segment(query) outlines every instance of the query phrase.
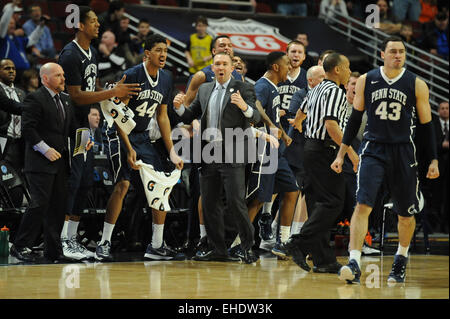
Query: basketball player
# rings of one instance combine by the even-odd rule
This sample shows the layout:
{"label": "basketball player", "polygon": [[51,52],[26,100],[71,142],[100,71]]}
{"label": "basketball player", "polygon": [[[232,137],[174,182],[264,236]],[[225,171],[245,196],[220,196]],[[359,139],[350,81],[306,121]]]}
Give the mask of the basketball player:
{"label": "basketball player", "polygon": [[[127,152],[127,160],[129,165],[134,171],[124,174],[123,178],[131,180],[137,192],[142,194],[143,189],[138,172],[139,168],[136,164],[136,160],[140,159],[146,164],[151,164],[155,170],[167,172],[172,171],[174,164],[180,171],[183,167],[183,162],[174,152],[169,119],[167,115],[167,103],[171,96],[172,80],[171,74],[162,69],[165,64],[167,56],[167,42],[164,37],[154,34],[145,40],[145,62],[129,69],[125,73],[127,81],[140,83],[141,91],[139,95],[128,100],[128,106],[135,114],[133,120],[137,123],[132,132],[128,135],[117,126],[118,132]],[[167,247],[163,240],[163,235],[166,212],[152,208],[152,241],[148,246],[144,257],[153,260],[169,260],[175,258],[176,252]],[[103,238],[96,250],[96,259],[110,259],[111,242],[107,238]],[[114,216],[108,216],[113,226],[120,213],[124,198],[120,198],[115,204]],[[166,160],[170,157],[172,161],[172,165]],[[127,169],[122,165],[123,170]]]}
{"label": "basketball player", "polygon": [[349,119],[337,157],[331,166],[337,173],[341,172],[344,158],[349,146],[359,130],[363,113],[367,112],[367,126],[362,144],[357,179],[357,204],[353,213],[350,226],[349,263],[339,270],[339,278],[349,283],[359,283],[361,272],[360,257],[365,235],[368,229],[368,218],[373,208],[378,189],[386,177],[395,211],[398,215],[398,224],[399,244],[388,279],[388,283],[404,282],[406,274],[406,267],[410,242],[416,226],[414,214],[418,212],[419,191],[417,165],[413,140],[416,122],[416,113],[428,136],[428,153],[430,161],[427,178],[433,179],[439,176],[436,146],[429,102],[429,93],[427,85],[414,74],[404,68],[406,51],[403,41],[397,37],[389,37],[383,42],[381,56],[384,61],[384,65],[367,73],[359,78],[357,82],[352,114]]}
{"label": "basketball player", "polygon": [[[280,125],[286,134],[289,130],[290,126],[287,115],[289,111],[290,102],[294,93],[302,89],[306,89],[307,85],[306,70],[300,67],[305,59],[305,46],[301,42],[294,40],[287,44],[287,54],[289,61],[289,69],[286,80],[285,80],[278,84],[278,92],[280,96]],[[273,201],[264,203],[261,216],[258,222],[260,227],[260,233],[263,240],[269,242],[273,238],[272,229],[272,218],[271,214],[273,203]],[[273,229],[279,228],[275,225],[279,219],[277,214]]]}
{"label": "basketball player", "polygon": [[[66,45],[61,52],[58,63],[62,66],[65,75],[67,91],[75,105],[75,114],[79,127],[89,127],[88,116],[92,104],[114,97],[124,98],[137,93],[140,89],[138,84],[124,84],[124,78],[111,90],[96,91],[96,82],[98,74],[98,59],[97,52],[91,44],[92,41],[98,37],[99,29],[100,25],[96,15],[90,7],[84,6],[79,7],[80,20],[75,39]],[[77,230],[80,218],[73,209],[75,199],[78,191],[81,185],[89,185],[92,181],[93,162],[89,160],[85,161],[83,156],[77,156],[72,158],[71,175],[69,180],[70,190],[70,197],[68,201],[67,215],[71,215],[67,225],[63,227],[62,235],[63,251],[65,255],[71,251],[79,251],[87,257],[93,256],[86,249],[75,240],[70,239],[76,239]],[[69,244],[71,249],[68,250]]]}

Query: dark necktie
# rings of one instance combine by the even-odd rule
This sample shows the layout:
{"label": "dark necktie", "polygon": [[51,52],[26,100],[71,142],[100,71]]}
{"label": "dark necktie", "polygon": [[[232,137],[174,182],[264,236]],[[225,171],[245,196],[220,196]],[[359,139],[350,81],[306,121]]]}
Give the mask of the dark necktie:
{"label": "dark necktie", "polygon": [[449,134],[448,123],[446,122],[444,122],[444,138],[445,140],[449,140]]}
{"label": "dark necktie", "polygon": [[64,123],[65,118],[64,113],[63,106],[61,100],[59,96],[59,94],[56,94],[54,98],[55,98],[57,109],[58,116],[61,122]]}

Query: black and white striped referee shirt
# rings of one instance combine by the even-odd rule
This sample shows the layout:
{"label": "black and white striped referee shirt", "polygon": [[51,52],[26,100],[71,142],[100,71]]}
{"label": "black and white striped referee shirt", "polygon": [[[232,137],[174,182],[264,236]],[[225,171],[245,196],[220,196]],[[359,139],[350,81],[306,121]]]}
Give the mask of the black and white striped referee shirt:
{"label": "black and white striped referee shirt", "polygon": [[308,92],[308,94],[304,102],[300,107],[303,113],[307,114],[306,124],[305,137],[313,139],[325,140],[326,138],[330,139],[325,127],[325,120],[331,119],[337,121],[342,131],[344,130],[345,120],[347,110],[346,105],[346,95],[345,91],[338,87],[336,83],[330,80],[325,79],[319,84]]}

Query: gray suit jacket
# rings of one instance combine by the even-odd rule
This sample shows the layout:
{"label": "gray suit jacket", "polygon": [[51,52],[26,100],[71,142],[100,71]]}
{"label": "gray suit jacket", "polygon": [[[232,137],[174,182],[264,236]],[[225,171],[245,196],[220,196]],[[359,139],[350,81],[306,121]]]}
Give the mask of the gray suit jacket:
{"label": "gray suit jacket", "polygon": [[[255,142],[250,129],[251,123],[256,124],[262,119],[255,106],[256,98],[253,85],[231,78],[224,96],[220,120],[222,137],[223,139],[222,148],[223,162],[240,165],[256,161]],[[196,118],[201,117],[201,131],[202,135],[207,126],[207,117],[210,97],[215,86],[216,81],[204,83],[200,86],[195,99],[189,107],[185,111],[182,118],[185,123],[189,123]],[[239,90],[239,91],[246,104],[253,109],[253,114],[251,118],[247,118],[239,108],[235,104],[231,103],[231,95]],[[202,149],[208,143],[202,139]]]}

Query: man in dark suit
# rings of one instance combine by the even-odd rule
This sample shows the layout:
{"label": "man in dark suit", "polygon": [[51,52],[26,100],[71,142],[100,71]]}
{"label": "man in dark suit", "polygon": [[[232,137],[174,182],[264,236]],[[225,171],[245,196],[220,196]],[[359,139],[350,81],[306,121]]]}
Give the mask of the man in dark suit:
{"label": "man in dark suit", "polygon": [[[206,140],[202,140],[202,157],[200,183],[206,230],[208,234],[208,242],[211,246],[208,252],[199,251],[193,259],[200,260],[209,260],[230,261],[237,260],[228,255],[224,232],[224,208],[221,189],[223,187],[229,211],[232,215],[236,223],[241,241],[241,246],[244,252],[243,260],[247,263],[251,263],[257,260],[251,249],[253,243],[254,229],[249,219],[245,198],[245,163],[255,159],[248,157],[250,144],[247,132],[251,132],[249,123],[256,123],[260,121],[260,115],[255,107],[256,98],[252,85],[234,80],[231,76],[233,68],[231,56],[226,53],[217,53],[214,58],[212,67],[215,77],[215,81],[202,84],[192,104],[187,108],[182,105],[184,94],[178,94],[173,101],[178,115],[182,116],[183,122],[188,123],[201,115],[201,136]],[[240,129],[244,134],[229,136],[233,129]],[[235,152],[239,147],[243,147],[243,152]]]}
{"label": "man in dark suit", "polygon": [[44,257],[52,262],[62,259],[62,249],[60,239],[61,230],[63,225],[67,193],[67,182],[69,174],[69,160],[70,156],[68,144],[68,137],[76,128],[74,119],[73,108],[69,96],[63,93],[65,82],[63,69],[58,64],[48,63],[40,68],[40,75],[43,86],[34,92],[29,94],[24,101],[25,107],[22,113],[22,130],[25,141],[25,164],[24,171],[30,187],[31,200],[21,222],[14,244],[11,248],[11,255],[23,261],[33,261],[35,258],[29,249],[40,233],[42,223],[44,230]]}
{"label": "man in dark suit", "polygon": [[442,101],[439,105],[438,111],[439,117],[434,120],[434,125],[438,157],[440,176],[435,180],[431,182],[433,183],[432,190],[432,206],[439,216],[439,223],[441,226],[440,232],[448,233],[448,195],[447,197],[448,190],[449,150],[449,101]]}
{"label": "man in dark suit", "polygon": [[[4,160],[13,167],[16,172],[22,177],[22,171],[24,163],[24,142],[21,133],[21,112],[11,112],[0,110],[0,142],[1,146],[0,159]],[[19,103],[24,101],[25,96],[25,92],[13,85],[16,78],[16,68],[14,62],[9,59],[0,59],[0,95]],[[16,188],[10,191],[14,206],[18,207],[22,204],[23,198],[23,192],[21,188]]]}

